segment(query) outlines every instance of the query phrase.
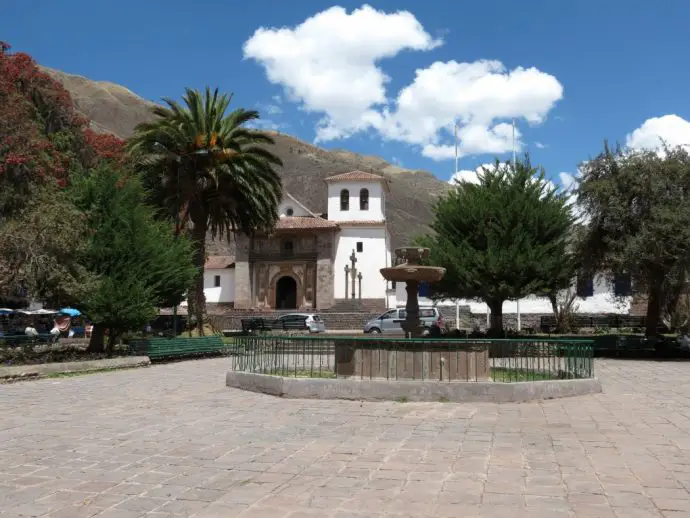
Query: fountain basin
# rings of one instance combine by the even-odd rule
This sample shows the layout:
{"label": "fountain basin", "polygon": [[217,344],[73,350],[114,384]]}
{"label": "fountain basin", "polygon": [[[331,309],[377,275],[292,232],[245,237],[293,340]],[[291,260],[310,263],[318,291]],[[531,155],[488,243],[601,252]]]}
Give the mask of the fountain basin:
{"label": "fountain basin", "polygon": [[445,275],[446,269],[441,267],[421,265],[420,261],[428,256],[430,252],[429,248],[417,247],[405,247],[394,250],[399,261],[405,261],[395,266],[380,269],[380,272],[386,280],[400,282],[438,282]]}
{"label": "fountain basin", "polygon": [[385,279],[389,281],[404,282],[410,281],[425,282],[438,282],[445,275],[446,269],[441,267],[421,266],[409,266],[402,265],[394,267],[380,268],[380,272]]}
{"label": "fountain basin", "polygon": [[364,340],[359,338],[351,341],[343,340],[336,343],[335,350],[335,370],[339,378],[405,380],[466,381],[488,381],[490,373],[489,350],[488,344],[468,344],[459,349],[453,341],[444,341],[443,339],[411,341],[406,340],[378,339]]}

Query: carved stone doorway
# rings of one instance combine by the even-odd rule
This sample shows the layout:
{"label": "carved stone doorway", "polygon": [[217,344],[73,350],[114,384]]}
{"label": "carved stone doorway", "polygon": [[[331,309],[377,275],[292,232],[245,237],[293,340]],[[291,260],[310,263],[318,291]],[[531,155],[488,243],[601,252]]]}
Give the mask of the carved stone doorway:
{"label": "carved stone doorway", "polygon": [[295,279],[289,276],[282,276],[276,283],[276,300],[275,309],[297,309],[297,283]]}

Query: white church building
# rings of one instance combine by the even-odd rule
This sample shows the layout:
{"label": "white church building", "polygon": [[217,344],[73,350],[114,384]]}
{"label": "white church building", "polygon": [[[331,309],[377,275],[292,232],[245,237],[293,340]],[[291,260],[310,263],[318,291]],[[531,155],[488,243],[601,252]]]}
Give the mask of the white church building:
{"label": "white church building", "polygon": [[[386,197],[390,192],[388,181],[381,176],[359,170],[327,177],[327,214],[313,212],[290,193],[285,192],[279,207],[280,218],[273,234],[253,237],[236,236],[236,256],[211,256],[206,262],[204,283],[207,302],[230,305],[240,309],[329,309],[344,301],[369,301],[381,308],[403,307],[406,301],[405,285],[386,282],[378,270],[394,264],[394,253],[386,220]],[[630,283],[601,274],[592,279],[574,279],[572,288],[577,294],[576,306],[579,313],[628,313],[631,301]],[[507,301],[503,308],[504,314],[549,314],[553,311],[547,298],[531,296],[518,301]],[[436,303],[440,305],[469,306],[472,313],[483,314],[488,312],[487,304],[474,300],[449,300]],[[433,301],[425,297],[425,287],[421,286],[420,305],[434,305]]]}
{"label": "white church building", "polygon": [[279,220],[273,234],[250,237],[237,235],[236,240],[236,256],[208,257],[205,270],[205,294],[208,303],[231,304],[240,309],[327,309],[344,300],[357,301],[377,301],[382,309],[386,305],[388,285],[378,270],[392,264],[391,241],[386,221],[386,197],[390,191],[388,182],[384,177],[359,170],[327,177],[327,214],[314,212],[287,191],[279,206]]}

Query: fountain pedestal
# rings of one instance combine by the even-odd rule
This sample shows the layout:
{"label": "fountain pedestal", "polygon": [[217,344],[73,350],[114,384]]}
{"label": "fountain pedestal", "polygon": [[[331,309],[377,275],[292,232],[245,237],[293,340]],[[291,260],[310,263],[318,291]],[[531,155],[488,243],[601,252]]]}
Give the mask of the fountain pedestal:
{"label": "fountain pedestal", "polygon": [[418,291],[419,287],[419,281],[414,280],[406,281],[407,302],[406,303],[406,316],[405,321],[400,324],[407,337],[413,338],[422,336],[424,328],[421,324],[419,317]]}
{"label": "fountain pedestal", "polygon": [[418,291],[420,282],[438,282],[445,274],[446,268],[421,265],[420,261],[428,256],[429,248],[405,247],[396,249],[396,256],[403,262],[397,266],[380,269],[382,275],[387,281],[405,282],[407,295],[406,310],[406,317],[401,326],[408,338],[417,338],[422,336],[424,329],[420,322],[419,313]]}

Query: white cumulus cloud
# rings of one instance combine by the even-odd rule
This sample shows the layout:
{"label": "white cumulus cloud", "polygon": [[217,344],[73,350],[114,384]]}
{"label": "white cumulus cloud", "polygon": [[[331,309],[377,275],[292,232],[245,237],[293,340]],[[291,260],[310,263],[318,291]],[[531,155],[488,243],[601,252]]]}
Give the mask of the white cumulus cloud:
{"label": "white cumulus cloud", "polygon": [[[458,131],[458,157],[469,155],[486,153],[499,154],[513,150],[513,143],[512,124],[500,123],[492,127],[474,124],[470,124],[460,127]],[[423,155],[434,160],[445,160],[455,156],[455,144],[425,144],[422,150]],[[523,144],[521,140],[521,133],[516,127],[515,132],[515,146],[516,152],[521,151]]]}
{"label": "white cumulus cloud", "polygon": [[441,44],[440,40],[434,39],[411,13],[403,11],[388,14],[366,5],[349,13],[343,7],[335,6],[316,14],[294,28],[259,28],[244,45],[244,57],[256,60],[265,68],[269,81],[283,86],[289,98],[300,103],[305,110],[324,114],[317,128],[317,140],[330,140],[344,137],[378,123],[380,116],[372,107],[386,102],[385,85],[389,79],[378,65],[379,60],[393,57],[403,50],[429,50]]}
{"label": "white cumulus cloud", "polygon": [[[483,173],[485,169],[493,171],[496,163],[486,163],[479,166],[474,170],[460,170],[453,174],[448,181],[451,185],[462,181],[474,184],[479,184],[479,175]],[[506,170],[510,170],[510,165],[504,162],[500,162],[499,167]]]}
{"label": "white cumulus cloud", "polygon": [[479,174],[483,172],[483,167],[488,167],[492,164],[487,164],[484,166],[480,166],[474,170],[460,170],[452,175],[448,182],[452,185],[461,182],[466,182],[475,184],[479,184]]}
{"label": "white cumulus cloud", "polygon": [[[316,127],[316,141],[325,141],[346,138],[360,131],[375,130],[385,139],[400,141],[420,147],[425,156],[438,160],[450,159],[455,155],[453,124],[459,123],[459,155],[490,153],[500,154],[512,149],[512,130],[509,120],[515,118],[534,124],[542,123],[550,111],[563,96],[563,87],[554,76],[532,67],[518,67],[510,70],[497,60],[479,60],[472,62],[438,61],[416,71],[414,80],[395,94],[389,95],[386,89],[389,79],[379,65],[382,60],[393,57],[405,50],[428,51],[443,43],[428,33],[414,15],[407,11],[387,13],[366,5],[349,13],[340,6],[332,7],[316,14],[295,27],[258,29],[244,45],[244,57],[261,63],[270,82],[282,86],[288,99],[299,103],[304,110],[323,115]],[[516,133],[516,146],[519,151],[524,145]]]}
{"label": "white cumulus cloud", "polygon": [[[453,147],[453,125],[457,119],[461,126],[458,134],[461,154],[502,153],[512,149],[512,124],[497,121],[515,118],[521,118],[535,124],[542,122],[558,100],[562,98],[563,88],[555,77],[533,68],[526,69],[519,67],[509,72],[500,61],[481,60],[470,63],[436,62],[426,69],[417,70],[415,80],[397,95],[395,112],[386,113],[380,130],[387,137],[425,146],[425,155],[431,158],[449,158],[449,147]],[[521,148],[520,135],[516,131],[516,145]]]}
{"label": "white cumulus cloud", "polygon": [[659,117],[654,117],[646,120],[642,125],[627,136],[626,145],[631,148],[638,149],[660,149],[664,140],[670,147],[682,146],[690,151],[690,122],[674,114],[670,114]]}

